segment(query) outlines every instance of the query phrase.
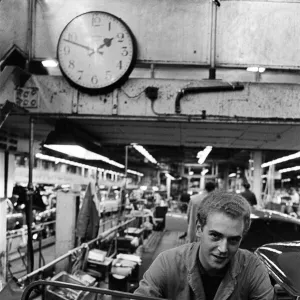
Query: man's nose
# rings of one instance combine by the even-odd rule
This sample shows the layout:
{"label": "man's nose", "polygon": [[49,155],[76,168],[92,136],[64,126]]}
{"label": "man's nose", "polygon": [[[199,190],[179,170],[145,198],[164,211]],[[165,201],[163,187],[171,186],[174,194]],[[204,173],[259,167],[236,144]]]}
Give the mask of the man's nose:
{"label": "man's nose", "polygon": [[222,239],[219,244],[218,249],[220,252],[221,253],[226,253],[228,249],[228,243],[227,239]]}

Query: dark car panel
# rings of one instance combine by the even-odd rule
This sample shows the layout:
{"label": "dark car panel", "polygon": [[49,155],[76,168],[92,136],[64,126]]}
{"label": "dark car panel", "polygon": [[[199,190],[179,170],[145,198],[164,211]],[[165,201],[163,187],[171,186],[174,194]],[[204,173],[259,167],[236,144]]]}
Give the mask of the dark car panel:
{"label": "dark car panel", "polygon": [[265,263],[272,278],[283,288],[290,294],[295,297],[300,297],[300,241],[295,242],[277,243],[267,244],[262,246],[258,248],[255,252],[261,259]]}
{"label": "dark car panel", "polygon": [[300,240],[300,220],[282,213],[269,210],[258,210],[256,209],[252,211],[251,218],[251,226],[248,232],[244,238],[241,244],[241,248],[247,249],[251,251],[255,251],[259,247],[265,244],[271,243],[292,241]]}

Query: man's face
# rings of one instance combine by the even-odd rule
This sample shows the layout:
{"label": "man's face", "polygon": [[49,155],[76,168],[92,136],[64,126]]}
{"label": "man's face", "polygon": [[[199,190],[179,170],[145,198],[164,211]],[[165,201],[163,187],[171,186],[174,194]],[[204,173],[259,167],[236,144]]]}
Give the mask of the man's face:
{"label": "man's face", "polygon": [[220,212],[215,212],[208,216],[206,225],[202,229],[198,223],[197,228],[197,234],[200,238],[201,243],[199,257],[202,265],[206,271],[216,271],[222,269],[231,259],[234,256],[240,245],[244,228],[244,222],[242,218],[233,219],[229,216]]}

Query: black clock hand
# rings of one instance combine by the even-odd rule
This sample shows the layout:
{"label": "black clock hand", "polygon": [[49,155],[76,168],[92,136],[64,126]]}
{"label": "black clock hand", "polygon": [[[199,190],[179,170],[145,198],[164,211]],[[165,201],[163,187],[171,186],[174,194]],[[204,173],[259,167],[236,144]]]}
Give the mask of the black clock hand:
{"label": "black clock hand", "polygon": [[112,46],[111,45],[111,41],[112,43],[113,38],[104,38],[103,42],[105,42],[97,48],[98,54],[99,52],[99,50],[105,46],[108,47]]}
{"label": "black clock hand", "polygon": [[87,46],[73,41],[65,39],[62,39],[65,41],[70,43],[81,47],[87,50],[88,50],[92,51],[92,54],[95,52],[93,48]]}

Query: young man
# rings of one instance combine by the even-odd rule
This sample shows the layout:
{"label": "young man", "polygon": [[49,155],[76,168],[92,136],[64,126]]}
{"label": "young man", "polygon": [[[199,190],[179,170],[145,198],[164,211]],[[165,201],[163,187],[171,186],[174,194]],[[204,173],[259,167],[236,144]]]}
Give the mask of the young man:
{"label": "young man", "polygon": [[166,251],[160,254],[145,273],[135,294],[180,300],[199,299],[199,300],[256,299],[272,300],[274,292],[266,268],[255,254],[239,248],[242,238],[250,228],[250,205],[244,198],[237,194],[218,191],[210,194],[203,200],[199,206],[196,231],[200,241],[183,245]]}

